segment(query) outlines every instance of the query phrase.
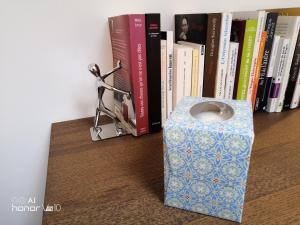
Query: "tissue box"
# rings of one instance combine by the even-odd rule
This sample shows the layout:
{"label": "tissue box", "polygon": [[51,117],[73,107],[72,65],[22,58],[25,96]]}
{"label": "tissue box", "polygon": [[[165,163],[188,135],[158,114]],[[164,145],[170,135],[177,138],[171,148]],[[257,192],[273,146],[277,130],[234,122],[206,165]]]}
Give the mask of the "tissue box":
{"label": "tissue box", "polygon": [[[251,150],[254,138],[253,125],[253,118],[251,104],[245,101],[212,99],[213,98],[185,97],[178,104],[165,124],[163,129],[164,143],[164,163],[165,205],[218,217],[234,221],[241,222]],[[220,116],[220,120],[216,120],[215,116]]]}

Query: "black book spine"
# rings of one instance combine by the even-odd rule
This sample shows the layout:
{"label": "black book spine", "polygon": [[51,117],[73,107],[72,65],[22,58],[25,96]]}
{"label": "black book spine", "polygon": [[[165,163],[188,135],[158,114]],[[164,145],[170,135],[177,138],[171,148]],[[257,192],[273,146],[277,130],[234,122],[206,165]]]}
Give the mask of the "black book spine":
{"label": "black book spine", "polygon": [[147,65],[147,71],[148,93],[148,107],[149,129],[149,133],[157,132],[161,130],[161,52],[160,54],[161,49],[160,42],[161,38],[160,29],[160,14],[145,14],[146,24],[146,43]]}
{"label": "black book spine", "polygon": [[265,31],[267,32],[267,36],[265,46],[263,57],[260,74],[256,98],[255,107],[255,111],[262,111],[265,109],[267,102],[269,92],[272,81],[272,77],[266,77],[267,73],[272,49],[276,25],[277,23],[278,13],[268,13],[265,26]]}
{"label": "black book spine", "polygon": [[289,79],[285,95],[284,104],[284,108],[289,109],[291,105],[293,96],[297,81],[299,71],[300,67],[300,31],[298,35],[298,36],[294,53],[291,66],[289,76],[290,74]]}

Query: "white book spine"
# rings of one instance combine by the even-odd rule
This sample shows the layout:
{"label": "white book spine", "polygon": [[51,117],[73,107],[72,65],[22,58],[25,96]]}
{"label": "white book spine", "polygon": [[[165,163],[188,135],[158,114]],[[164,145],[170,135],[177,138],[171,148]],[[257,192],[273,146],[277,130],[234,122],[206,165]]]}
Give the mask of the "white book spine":
{"label": "white book spine", "polygon": [[275,62],[275,67],[273,75],[271,87],[267,102],[266,111],[269,112],[275,112],[276,110],[278,99],[279,92],[282,81],[282,79],[284,75],[289,50],[289,46],[290,40],[285,38],[281,38],[279,45],[277,54]]}
{"label": "white book spine", "polygon": [[[278,19],[275,34],[280,34],[282,31],[282,36],[286,38],[290,38],[289,52],[288,53],[287,57],[287,61],[280,87],[277,105],[275,112],[281,112],[283,107],[283,103],[287,86],[287,85],[289,78],[289,73],[295,48],[298,35],[300,26],[300,17],[296,16],[295,17],[283,16],[279,16]],[[290,18],[294,19],[292,20],[294,21],[289,21]],[[287,27],[289,28],[284,28]]]}
{"label": "white book spine", "polygon": [[167,31],[167,71],[167,118],[169,117],[171,113],[173,108],[172,103],[173,77],[173,31]]}
{"label": "white book spine", "polygon": [[184,54],[183,52],[184,57],[183,64],[183,72],[184,82],[183,89],[184,96],[191,96],[192,75],[192,59],[193,49],[188,47],[184,49]]}
{"label": "white book spine", "polygon": [[198,96],[202,97],[203,95],[203,87],[204,71],[205,55],[205,45],[201,45],[200,47],[199,54],[199,60],[198,73],[199,71],[198,78]]}
{"label": "white book spine", "polygon": [[278,50],[279,43],[280,39],[280,36],[279,35],[275,35],[273,40],[273,44],[271,52],[270,60],[267,73],[266,77],[271,77],[273,76],[273,72],[275,67],[275,62]]}
{"label": "white book spine", "polygon": [[266,12],[264,11],[260,11],[258,12],[257,23],[257,27],[254,45],[253,52],[252,60],[251,64],[251,68],[250,72],[248,89],[247,96],[247,100],[251,100],[252,96],[254,80],[257,64],[260,44],[261,40],[262,33],[264,29],[264,27],[266,16]]}
{"label": "white book spine", "polygon": [[232,14],[230,13],[222,13],[221,27],[220,34],[219,50],[219,54],[216,77],[215,90],[215,97],[218,98],[224,98],[225,92],[225,83],[227,66],[228,52],[230,40],[231,27],[232,21]]}
{"label": "white book spine", "polygon": [[236,68],[238,53],[239,43],[231,42],[230,43],[228,59],[228,63],[226,75],[225,92],[225,99],[232,99],[233,97],[234,82],[235,80]]}
{"label": "white book spine", "polygon": [[184,52],[182,48],[178,48],[175,44],[174,49],[174,77],[173,88],[174,86],[173,93],[173,107],[175,108],[178,102],[183,98],[184,94]]}
{"label": "white book spine", "polygon": [[167,110],[166,106],[167,100],[166,90],[167,90],[166,84],[167,78],[167,72],[166,61],[167,57],[166,50],[166,40],[161,40],[161,108],[162,125],[163,127],[167,117]]}
{"label": "white book spine", "polygon": [[290,108],[293,109],[297,107],[298,107],[299,103],[300,95],[300,69],[299,71],[297,81],[293,95],[292,102]]}

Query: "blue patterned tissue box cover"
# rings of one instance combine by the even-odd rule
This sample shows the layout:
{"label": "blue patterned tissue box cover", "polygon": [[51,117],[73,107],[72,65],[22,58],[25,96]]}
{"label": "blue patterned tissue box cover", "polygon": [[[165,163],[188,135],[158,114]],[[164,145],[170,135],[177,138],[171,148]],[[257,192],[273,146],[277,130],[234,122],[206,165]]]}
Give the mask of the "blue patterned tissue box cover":
{"label": "blue patterned tissue box cover", "polygon": [[231,105],[234,111],[234,115],[229,119],[221,122],[205,123],[193,117],[190,113],[190,108],[197,103],[208,101],[213,101],[216,99],[193,97],[185,97],[176,107],[167,121],[164,126],[164,161],[165,205],[218,217],[234,221],[241,222],[247,179],[252,144],[254,139],[253,124],[253,117],[250,103],[245,101],[229,100],[216,100]]}

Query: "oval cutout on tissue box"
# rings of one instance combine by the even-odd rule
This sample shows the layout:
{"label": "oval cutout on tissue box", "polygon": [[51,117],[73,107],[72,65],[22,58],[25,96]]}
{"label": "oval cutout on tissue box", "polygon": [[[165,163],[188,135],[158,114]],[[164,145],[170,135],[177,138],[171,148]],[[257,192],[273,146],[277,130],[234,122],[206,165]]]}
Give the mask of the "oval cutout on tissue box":
{"label": "oval cutout on tissue box", "polygon": [[228,120],[229,119],[234,115],[234,111],[232,107],[225,103],[216,101],[210,101],[206,102],[203,102],[195,104],[190,110],[190,113],[194,118],[199,120],[203,122],[210,123]]}

